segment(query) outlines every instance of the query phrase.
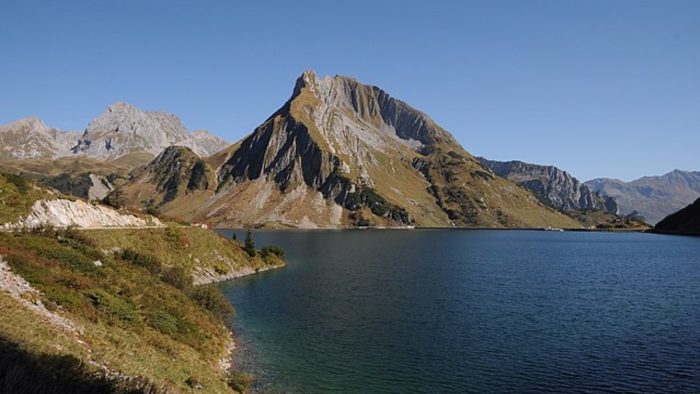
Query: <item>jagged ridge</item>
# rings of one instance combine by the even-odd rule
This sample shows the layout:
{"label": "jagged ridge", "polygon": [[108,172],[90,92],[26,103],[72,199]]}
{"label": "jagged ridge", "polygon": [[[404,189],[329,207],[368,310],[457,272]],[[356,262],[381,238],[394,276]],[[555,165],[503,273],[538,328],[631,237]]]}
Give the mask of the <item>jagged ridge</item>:
{"label": "jagged ridge", "polygon": [[590,190],[587,186],[565,171],[553,166],[546,166],[527,163],[520,161],[510,161],[502,162],[479,157],[479,161],[499,176],[513,181],[532,191],[541,201],[563,211],[570,212],[581,210],[602,210],[612,213],[617,213],[618,209],[617,204],[613,198],[601,195]]}

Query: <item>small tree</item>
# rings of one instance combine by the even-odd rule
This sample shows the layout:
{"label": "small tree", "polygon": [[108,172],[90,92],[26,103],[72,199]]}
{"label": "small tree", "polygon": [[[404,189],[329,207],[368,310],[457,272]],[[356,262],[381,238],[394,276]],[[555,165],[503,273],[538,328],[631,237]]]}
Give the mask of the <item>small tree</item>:
{"label": "small tree", "polygon": [[255,257],[256,253],[255,245],[252,233],[250,230],[248,230],[246,236],[244,244],[244,249],[248,254],[251,257]]}

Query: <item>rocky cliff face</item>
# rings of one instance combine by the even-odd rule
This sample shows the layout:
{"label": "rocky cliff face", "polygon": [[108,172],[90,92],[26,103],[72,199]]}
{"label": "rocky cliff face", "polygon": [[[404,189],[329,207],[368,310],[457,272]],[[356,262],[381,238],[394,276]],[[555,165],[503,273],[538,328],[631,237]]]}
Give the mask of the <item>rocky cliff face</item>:
{"label": "rocky cliff face", "polygon": [[700,235],[700,198],[695,201],[695,202],[684,208],[668,216],[659,222],[655,227],[656,232],[675,234],[679,234]]}
{"label": "rocky cliff face", "polygon": [[35,117],[27,117],[0,127],[0,160],[32,159],[53,158],[61,152],[68,153],[70,148],[75,142],[80,134],[76,132],[64,132],[57,129],[47,127],[41,120]]}
{"label": "rocky cliff face", "polygon": [[614,179],[600,178],[585,182],[591,189],[603,195],[613,197],[618,202],[621,213],[627,215],[636,212],[645,218],[648,223],[655,224],[665,217],[683,208],[700,197],[700,172],[675,170],[661,176],[647,176],[630,182],[626,182]]}
{"label": "rocky cliff face", "polygon": [[[192,219],[227,225],[264,225],[301,227],[363,225],[387,225],[521,227],[576,227],[579,223],[544,206],[527,190],[507,180],[494,176],[458,144],[454,138],[423,113],[376,87],[364,85],[348,77],[319,77],[312,72],[305,72],[297,81],[290,99],[216,164],[216,184],[211,193],[201,197],[195,210],[186,210],[183,205],[192,205],[192,199],[176,200],[164,206],[166,213],[185,213]],[[144,177],[133,181],[132,185],[147,183]]]}
{"label": "rocky cliff face", "polygon": [[187,147],[171,146],[166,149],[137,176],[143,184],[155,186],[148,197],[152,199],[151,203],[160,206],[174,200],[179,196],[196,191],[205,191],[214,187],[214,173],[208,164]]}
{"label": "rocky cliff face", "polygon": [[129,104],[121,102],[109,106],[106,111],[89,123],[83,134],[72,148],[73,154],[86,154],[93,157],[106,158],[116,158],[135,152],[148,152],[156,156],[165,148],[172,145],[181,145],[189,147],[198,154],[207,156],[215,153],[226,146],[226,142],[204,131],[200,131],[190,134],[179,118],[174,115],[163,112],[144,112]]}
{"label": "rocky cliff face", "polygon": [[565,171],[553,166],[545,166],[516,161],[510,161],[504,162],[485,159],[480,157],[479,161],[499,176],[515,182],[523,186],[532,192],[543,202],[565,212],[571,212],[581,210],[601,210],[612,213],[618,213],[618,205],[612,197],[603,196],[596,192]]}

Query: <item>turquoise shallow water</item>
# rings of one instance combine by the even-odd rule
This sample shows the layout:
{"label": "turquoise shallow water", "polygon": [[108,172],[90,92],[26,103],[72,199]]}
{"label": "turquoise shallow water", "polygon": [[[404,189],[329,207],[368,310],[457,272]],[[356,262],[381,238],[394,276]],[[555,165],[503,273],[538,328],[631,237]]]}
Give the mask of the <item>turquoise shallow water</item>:
{"label": "turquoise shallow water", "polygon": [[261,392],[323,393],[328,392],[385,393],[422,392],[700,392],[700,238],[639,234],[500,231],[416,230],[410,231],[265,231],[255,233],[257,245],[274,244],[284,247],[290,260],[287,268],[232,281],[220,285],[238,311],[233,323],[238,340],[237,364],[257,377],[256,389]]}

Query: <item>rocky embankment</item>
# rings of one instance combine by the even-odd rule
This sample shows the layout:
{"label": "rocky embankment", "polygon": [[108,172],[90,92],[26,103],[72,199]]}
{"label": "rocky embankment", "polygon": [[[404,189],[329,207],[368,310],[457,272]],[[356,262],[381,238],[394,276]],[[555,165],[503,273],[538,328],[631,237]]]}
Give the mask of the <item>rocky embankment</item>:
{"label": "rocky embankment", "polygon": [[55,199],[51,200],[39,200],[34,203],[29,214],[17,222],[1,224],[0,228],[6,230],[26,228],[34,228],[43,226],[64,227],[93,228],[116,227],[127,227],[164,226],[161,221],[154,217],[141,218],[131,214],[123,214],[109,207],[89,204],[81,200]]}

